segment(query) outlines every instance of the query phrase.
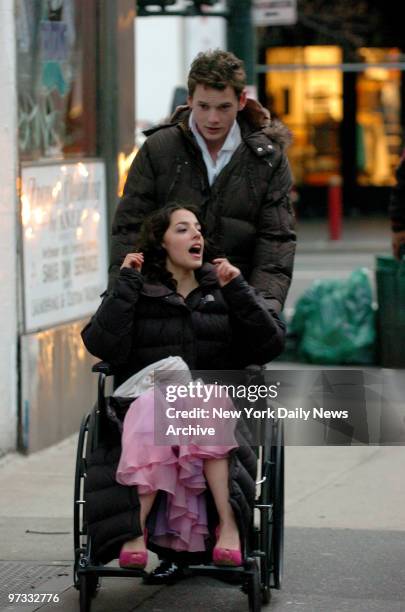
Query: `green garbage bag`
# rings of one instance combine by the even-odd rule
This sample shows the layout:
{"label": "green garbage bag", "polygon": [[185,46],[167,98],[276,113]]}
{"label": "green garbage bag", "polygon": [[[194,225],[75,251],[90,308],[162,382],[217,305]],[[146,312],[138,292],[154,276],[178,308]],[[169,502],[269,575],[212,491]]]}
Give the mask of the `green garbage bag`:
{"label": "green garbage bag", "polygon": [[325,364],[375,364],[376,318],[372,303],[372,290],[367,271],[363,268],[356,268],[348,279],[336,280],[317,280],[311,286],[297,301],[295,311],[290,323],[289,333],[296,338],[298,359],[312,363]]}

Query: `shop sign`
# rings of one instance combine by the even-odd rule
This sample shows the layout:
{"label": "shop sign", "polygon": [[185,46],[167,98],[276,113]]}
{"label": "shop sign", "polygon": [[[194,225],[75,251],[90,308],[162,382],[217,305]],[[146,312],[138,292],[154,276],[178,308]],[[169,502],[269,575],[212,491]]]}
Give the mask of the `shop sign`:
{"label": "shop sign", "polygon": [[103,161],[87,161],[86,162],[28,166],[22,167],[21,186],[22,236],[23,254],[23,279],[25,331],[29,332],[47,328],[84,317],[94,312],[100,303],[100,294],[105,290],[107,282],[107,252],[105,174]]}
{"label": "shop sign", "polygon": [[294,25],[297,21],[297,4],[296,0],[253,0],[252,7],[252,20],[254,25],[259,26]]}

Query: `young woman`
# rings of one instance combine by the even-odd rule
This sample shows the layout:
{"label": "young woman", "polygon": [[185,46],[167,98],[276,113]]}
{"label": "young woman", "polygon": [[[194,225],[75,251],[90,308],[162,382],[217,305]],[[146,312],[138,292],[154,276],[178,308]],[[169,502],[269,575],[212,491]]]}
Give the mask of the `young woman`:
{"label": "young woman", "polygon": [[[275,313],[268,310],[264,301],[244,280],[239,270],[225,258],[217,258],[208,264],[203,231],[197,213],[192,206],[172,205],[159,210],[144,222],[137,251],[126,255],[112,291],[105,296],[97,312],[82,333],[85,345],[92,354],[113,364],[125,379],[146,366],[170,356],[180,356],[190,369],[207,370],[241,369],[252,363],[261,364],[268,362],[282,351],[284,339],[284,326]],[[233,446],[225,446],[200,453],[205,478],[214,500],[218,518],[217,540],[212,559],[218,564],[240,565],[242,561],[241,547],[247,528],[254,496],[254,467],[250,464],[241,469],[244,459]],[[140,503],[140,526],[142,534],[158,491],[152,484],[160,481],[153,474],[146,483],[144,466],[134,466],[132,475],[118,473],[120,484],[137,485]],[[144,535],[126,541],[121,549],[120,564],[124,567],[145,567],[147,559]],[[159,471],[158,451],[150,447],[146,466]],[[208,534],[206,521],[196,520],[196,528],[204,535]],[[182,548],[174,546],[177,550],[194,550],[182,535]],[[131,453],[131,449],[125,447],[123,436],[122,458]],[[171,463],[179,454],[178,448],[173,448]],[[242,473],[243,484],[235,483]]]}

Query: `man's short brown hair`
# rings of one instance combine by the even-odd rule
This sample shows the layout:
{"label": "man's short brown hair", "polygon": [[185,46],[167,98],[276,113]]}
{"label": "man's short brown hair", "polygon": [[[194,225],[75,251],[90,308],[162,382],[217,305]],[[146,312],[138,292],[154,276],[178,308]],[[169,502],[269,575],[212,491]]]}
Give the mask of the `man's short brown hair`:
{"label": "man's short brown hair", "polygon": [[246,85],[246,75],[243,61],[236,57],[233,53],[217,49],[199,53],[192,62],[188,77],[188,92],[190,97],[193,96],[196,86],[200,84],[219,90],[224,90],[228,85],[233,88],[238,99],[241,95]]}

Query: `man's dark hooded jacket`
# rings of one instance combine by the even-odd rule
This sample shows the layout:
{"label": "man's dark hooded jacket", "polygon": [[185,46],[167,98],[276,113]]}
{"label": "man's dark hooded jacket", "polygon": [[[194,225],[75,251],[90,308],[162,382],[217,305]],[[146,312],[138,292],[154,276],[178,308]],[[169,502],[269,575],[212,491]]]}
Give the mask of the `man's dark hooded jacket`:
{"label": "man's dark hooded jacket", "polygon": [[295,247],[295,234],[293,230],[293,216],[289,195],[292,184],[291,172],[285,150],[290,140],[290,132],[278,121],[269,122],[261,106],[253,100],[248,100],[246,107],[237,115],[243,141],[210,187],[201,151],[189,127],[190,109],[182,107],[169,123],[153,129],[138,153],[130,169],[122,198],[118,205],[113,223],[110,275],[110,287],[126,254],[134,250],[139,229],[144,217],[157,208],[174,201],[196,205],[200,210],[207,234],[215,245],[217,256],[225,255],[240,269],[248,282],[262,293],[272,308],[280,311],[284,303],[291,280]]}

